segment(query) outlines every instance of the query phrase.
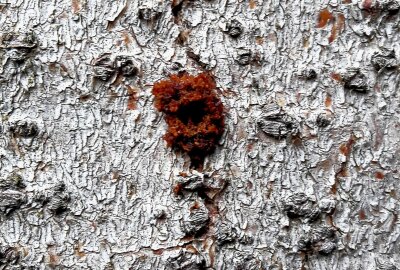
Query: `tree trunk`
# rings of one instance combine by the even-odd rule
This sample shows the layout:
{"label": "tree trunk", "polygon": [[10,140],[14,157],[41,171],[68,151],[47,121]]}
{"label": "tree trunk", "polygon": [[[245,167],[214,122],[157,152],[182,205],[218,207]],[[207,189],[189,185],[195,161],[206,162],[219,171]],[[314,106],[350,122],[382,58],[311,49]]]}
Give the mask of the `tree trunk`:
{"label": "tree trunk", "polygon": [[[129,1],[125,0],[13,0],[0,4],[1,45],[0,88],[0,269],[228,269],[396,269],[400,268],[398,174],[400,159],[398,68],[399,44],[399,2],[395,0],[280,1],[276,0]],[[194,168],[188,154],[168,146],[163,137],[167,130],[164,114],[154,107],[153,83],[184,72],[195,75],[205,72],[213,77],[217,86],[215,91],[224,105],[225,129],[214,152],[206,157],[203,164]]]}

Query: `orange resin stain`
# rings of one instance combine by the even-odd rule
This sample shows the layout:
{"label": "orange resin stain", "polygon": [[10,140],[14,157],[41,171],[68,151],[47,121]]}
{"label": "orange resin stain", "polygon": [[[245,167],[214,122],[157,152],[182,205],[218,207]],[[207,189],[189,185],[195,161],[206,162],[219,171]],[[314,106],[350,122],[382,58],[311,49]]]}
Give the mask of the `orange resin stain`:
{"label": "orange resin stain", "polygon": [[183,187],[182,184],[179,183],[175,185],[172,190],[175,195],[179,195],[182,194]]}
{"label": "orange resin stain", "polygon": [[154,84],[152,92],[155,97],[155,106],[157,110],[164,113],[164,118],[168,126],[167,133],[163,136],[169,147],[182,151],[189,155],[193,167],[201,168],[205,156],[213,152],[224,131],[224,108],[221,101],[216,93],[216,85],[214,80],[209,73],[204,73],[194,76],[184,73],[185,74],[172,75],[166,80],[160,81]]}
{"label": "orange resin stain", "polygon": [[130,110],[134,110],[136,109],[137,95],[137,91],[132,87],[128,85],[127,87],[128,97],[127,109]]}
{"label": "orange resin stain", "polygon": [[342,79],[340,75],[341,74],[335,73],[331,73],[331,78],[337,81],[341,81]]}
{"label": "orange resin stain", "polygon": [[378,170],[375,174],[375,178],[380,181],[381,180],[383,180],[385,176],[384,173],[383,173],[379,171]]}
{"label": "orange resin stain", "polygon": [[255,9],[257,5],[257,4],[256,0],[250,0],[249,5],[250,9]]}
{"label": "orange resin stain", "polygon": [[326,9],[321,10],[319,14],[317,26],[317,28],[321,28],[326,26],[329,21],[333,20],[333,18],[334,18],[332,14],[329,10],[325,8]]}
{"label": "orange resin stain", "polygon": [[348,152],[348,148],[347,148],[346,144],[341,144],[343,145],[340,145],[339,149],[342,154],[347,156]]}
{"label": "orange resin stain", "polygon": [[347,142],[347,143],[340,145],[339,150],[341,154],[342,154],[348,158],[350,156],[351,150],[352,147],[355,142],[355,138],[354,135],[351,135],[351,136]]}
{"label": "orange resin stain", "polygon": [[348,177],[349,175],[348,169],[344,167],[345,168],[343,168],[338,172],[337,176],[340,177]]}
{"label": "orange resin stain", "polygon": [[332,99],[330,95],[327,95],[325,101],[325,106],[327,107],[331,107],[332,103]]}

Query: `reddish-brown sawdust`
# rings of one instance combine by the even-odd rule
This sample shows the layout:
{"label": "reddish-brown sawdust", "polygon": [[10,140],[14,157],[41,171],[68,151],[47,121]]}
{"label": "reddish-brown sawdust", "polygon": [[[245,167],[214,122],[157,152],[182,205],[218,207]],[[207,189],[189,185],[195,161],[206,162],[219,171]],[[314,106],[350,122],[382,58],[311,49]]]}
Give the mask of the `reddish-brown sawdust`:
{"label": "reddish-brown sawdust", "polygon": [[202,73],[196,76],[191,75],[187,73],[172,75],[168,79],[160,81],[154,84],[152,92],[155,97],[155,105],[156,109],[165,114],[165,120],[168,126],[168,130],[164,136],[168,146],[182,151],[188,153],[193,167],[197,167],[202,166],[205,156],[213,152],[224,130],[224,109],[221,101],[215,91],[216,85],[214,79],[207,73]]}

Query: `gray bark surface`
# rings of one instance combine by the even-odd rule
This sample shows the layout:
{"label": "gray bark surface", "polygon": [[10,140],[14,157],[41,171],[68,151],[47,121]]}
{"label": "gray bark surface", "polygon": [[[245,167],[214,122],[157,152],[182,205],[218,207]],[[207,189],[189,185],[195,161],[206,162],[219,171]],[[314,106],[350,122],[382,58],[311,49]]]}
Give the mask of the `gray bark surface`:
{"label": "gray bark surface", "polygon": [[[142,1],[116,0],[9,0],[0,4],[0,269],[317,269],[400,269],[399,186],[400,145],[399,126],[399,2],[395,0],[303,0],[299,1],[257,0]],[[188,156],[170,149],[162,138],[167,128],[162,115],[153,106],[152,84],[180,70],[195,74],[209,70],[215,78],[218,92],[226,111],[225,132],[215,152],[206,158],[203,170],[192,170]]]}

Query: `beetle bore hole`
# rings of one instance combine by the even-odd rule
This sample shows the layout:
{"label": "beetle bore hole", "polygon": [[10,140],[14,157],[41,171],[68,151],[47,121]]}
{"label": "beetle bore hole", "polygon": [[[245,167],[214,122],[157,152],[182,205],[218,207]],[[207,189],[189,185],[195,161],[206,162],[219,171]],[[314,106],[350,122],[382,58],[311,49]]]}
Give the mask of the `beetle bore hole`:
{"label": "beetle bore hole", "polygon": [[184,124],[188,124],[190,122],[196,125],[200,123],[205,115],[206,115],[205,107],[205,103],[202,101],[196,101],[182,106],[178,109],[177,116]]}

